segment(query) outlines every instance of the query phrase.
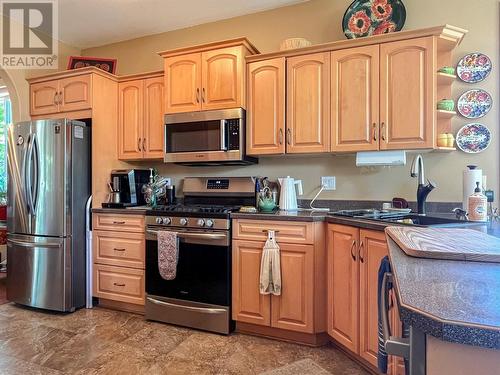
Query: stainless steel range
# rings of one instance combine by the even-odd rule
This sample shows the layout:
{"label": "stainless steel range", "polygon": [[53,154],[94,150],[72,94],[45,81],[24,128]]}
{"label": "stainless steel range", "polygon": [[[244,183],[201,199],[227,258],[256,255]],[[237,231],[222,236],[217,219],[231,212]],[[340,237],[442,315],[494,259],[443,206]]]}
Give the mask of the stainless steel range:
{"label": "stainless steel range", "polygon": [[[231,227],[230,212],[238,210],[241,205],[254,205],[254,181],[249,177],[211,178],[185,178],[183,191],[184,195],[184,203],[180,205],[163,206],[146,213],[146,294],[145,315],[148,319],[226,334],[230,333],[234,326],[231,320]],[[179,241],[179,254],[176,279],[168,281],[161,277],[158,268],[158,256],[157,235],[158,231],[176,231]]]}

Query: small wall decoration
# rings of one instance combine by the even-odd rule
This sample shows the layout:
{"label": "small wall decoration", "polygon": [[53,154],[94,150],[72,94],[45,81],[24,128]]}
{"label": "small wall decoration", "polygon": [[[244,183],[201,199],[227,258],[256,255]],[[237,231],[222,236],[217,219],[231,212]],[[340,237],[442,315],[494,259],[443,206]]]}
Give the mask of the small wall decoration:
{"label": "small wall decoration", "polygon": [[373,35],[385,34],[390,32],[399,31],[403,28],[406,18],[406,10],[402,0],[354,0],[344,14],[342,26],[345,34],[347,38],[351,39]]}
{"label": "small wall decoration", "polygon": [[117,59],[110,59],[94,57],[80,56],[70,56],[67,69],[69,70],[87,67],[94,66],[106,72],[114,74],[116,70],[116,65]]}
{"label": "small wall decoration", "polygon": [[479,123],[471,123],[462,127],[458,132],[456,138],[456,143],[459,148],[463,151],[467,153],[478,153],[483,151],[490,145],[491,141],[491,133],[489,129],[485,126]]}
{"label": "small wall decoration", "polygon": [[490,94],[484,90],[480,89],[472,89],[463,93],[458,100],[457,104],[457,108],[460,114],[465,117],[471,119],[476,119],[482,117],[488,113],[492,106],[492,99]]}
{"label": "small wall decoration", "polygon": [[475,83],[483,81],[489,74],[492,69],[492,64],[490,59],[486,54],[478,53],[471,53],[464,56],[460,60],[457,65],[456,70],[458,77],[463,81],[467,83]]}

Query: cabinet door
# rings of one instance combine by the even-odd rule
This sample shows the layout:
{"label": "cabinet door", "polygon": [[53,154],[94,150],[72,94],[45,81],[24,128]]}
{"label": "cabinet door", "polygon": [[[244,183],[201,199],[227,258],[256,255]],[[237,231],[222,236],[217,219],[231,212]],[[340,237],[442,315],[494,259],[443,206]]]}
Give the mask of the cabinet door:
{"label": "cabinet door", "polygon": [[287,59],[287,127],[286,138],[287,144],[286,149],[287,153],[311,153],[328,152],[330,148],[330,60],[330,53],[319,53],[315,54],[295,57]]}
{"label": "cabinet door", "polygon": [[377,365],[378,340],[378,271],[381,259],[388,254],[388,249],[384,232],[365,230],[361,229],[360,234],[359,261],[360,267],[360,356],[375,366]]}
{"label": "cabinet door", "polygon": [[135,81],[122,82],[118,84],[119,96],[119,122],[118,126],[119,146],[119,159],[124,160],[137,160],[143,157],[142,141],[143,127],[143,108],[144,104],[143,93],[144,80],[133,80]]}
{"label": "cabinet door", "polygon": [[202,53],[202,110],[209,110],[242,107],[243,90],[244,68],[242,47],[229,47]]}
{"label": "cabinet door", "polygon": [[144,79],[144,124],[143,142],[144,159],[159,159],[163,158],[164,128],[164,77],[156,77],[152,78]]}
{"label": "cabinet door", "polygon": [[30,112],[31,116],[48,114],[57,113],[59,109],[58,103],[59,81],[51,81],[36,83],[30,85]]}
{"label": "cabinet door", "polygon": [[237,321],[255,324],[265,326],[270,326],[271,320],[271,309],[270,296],[260,294],[259,289],[260,269],[262,250],[265,242],[234,240],[232,248],[232,318]]}
{"label": "cabinet door", "polygon": [[89,74],[60,79],[59,83],[59,111],[62,112],[90,109],[92,105],[92,75]]}
{"label": "cabinet door", "polygon": [[331,53],[331,136],[331,151],[357,151],[378,150],[379,93],[379,45],[368,46],[335,51]]}
{"label": "cabinet door", "polygon": [[190,54],[165,58],[165,113],[175,113],[197,111],[201,110],[201,53]]}
{"label": "cabinet door", "polygon": [[247,154],[252,155],[260,155],[281,154],[285,153],[284,137],[285,125],[285,58],[277,58],[269,60],[256,62],[248,64],[248,91],[247,100],[248,104],[247,119]]}
{"label": "cabinet door", "polygon": [[272,314],[271,327],[309,333],[314,333],[313,313],[314,309],[314,247],[310,245],[306,245],[284,244],[280,243],[280,254],[282,291],[280,296],[271,295],[271,308]]}
{"label": "cabinet door", "polygon": [[435,101],[434,77],[436,69],[435,56],[435,44],[432,37],[380,44],[380,128],[381,134],[380,149],[407,149],[432,148],[435,139],[434,130],[434,109]]}
{"label": "cabinet door", "polygon": [[328,332],[330,336],[353,352],[357,353],[359,348],[358,336],[359,322],[359,268],[357,250],[359,242],[359,229],[353,227],[338,225],[328,225],[328,294]]}

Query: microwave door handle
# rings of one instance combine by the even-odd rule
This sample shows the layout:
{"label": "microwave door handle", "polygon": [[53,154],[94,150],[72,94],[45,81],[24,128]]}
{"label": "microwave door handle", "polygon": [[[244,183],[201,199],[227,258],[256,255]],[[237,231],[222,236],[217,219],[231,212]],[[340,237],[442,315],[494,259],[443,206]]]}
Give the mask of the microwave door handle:
{"label": "microwave door handle", "polygon": [[220,132],[221,148],[220,146],[221,151],[227,151],[227,139],[226,124],[226,120],[220,120]]}

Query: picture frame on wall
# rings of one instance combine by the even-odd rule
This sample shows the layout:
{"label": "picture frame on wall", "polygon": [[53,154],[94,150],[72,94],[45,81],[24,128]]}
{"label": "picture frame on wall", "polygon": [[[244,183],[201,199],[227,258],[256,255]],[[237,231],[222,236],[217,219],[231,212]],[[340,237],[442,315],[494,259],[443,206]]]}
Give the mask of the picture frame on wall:
{"label": "picture frame on wall", "polygon": [[94,66],[108,73],[115,74],[117,59],[102,58],[98,57],[78,56],[70,56],[69,58],[67,70],[82,68],[92,66]]}

